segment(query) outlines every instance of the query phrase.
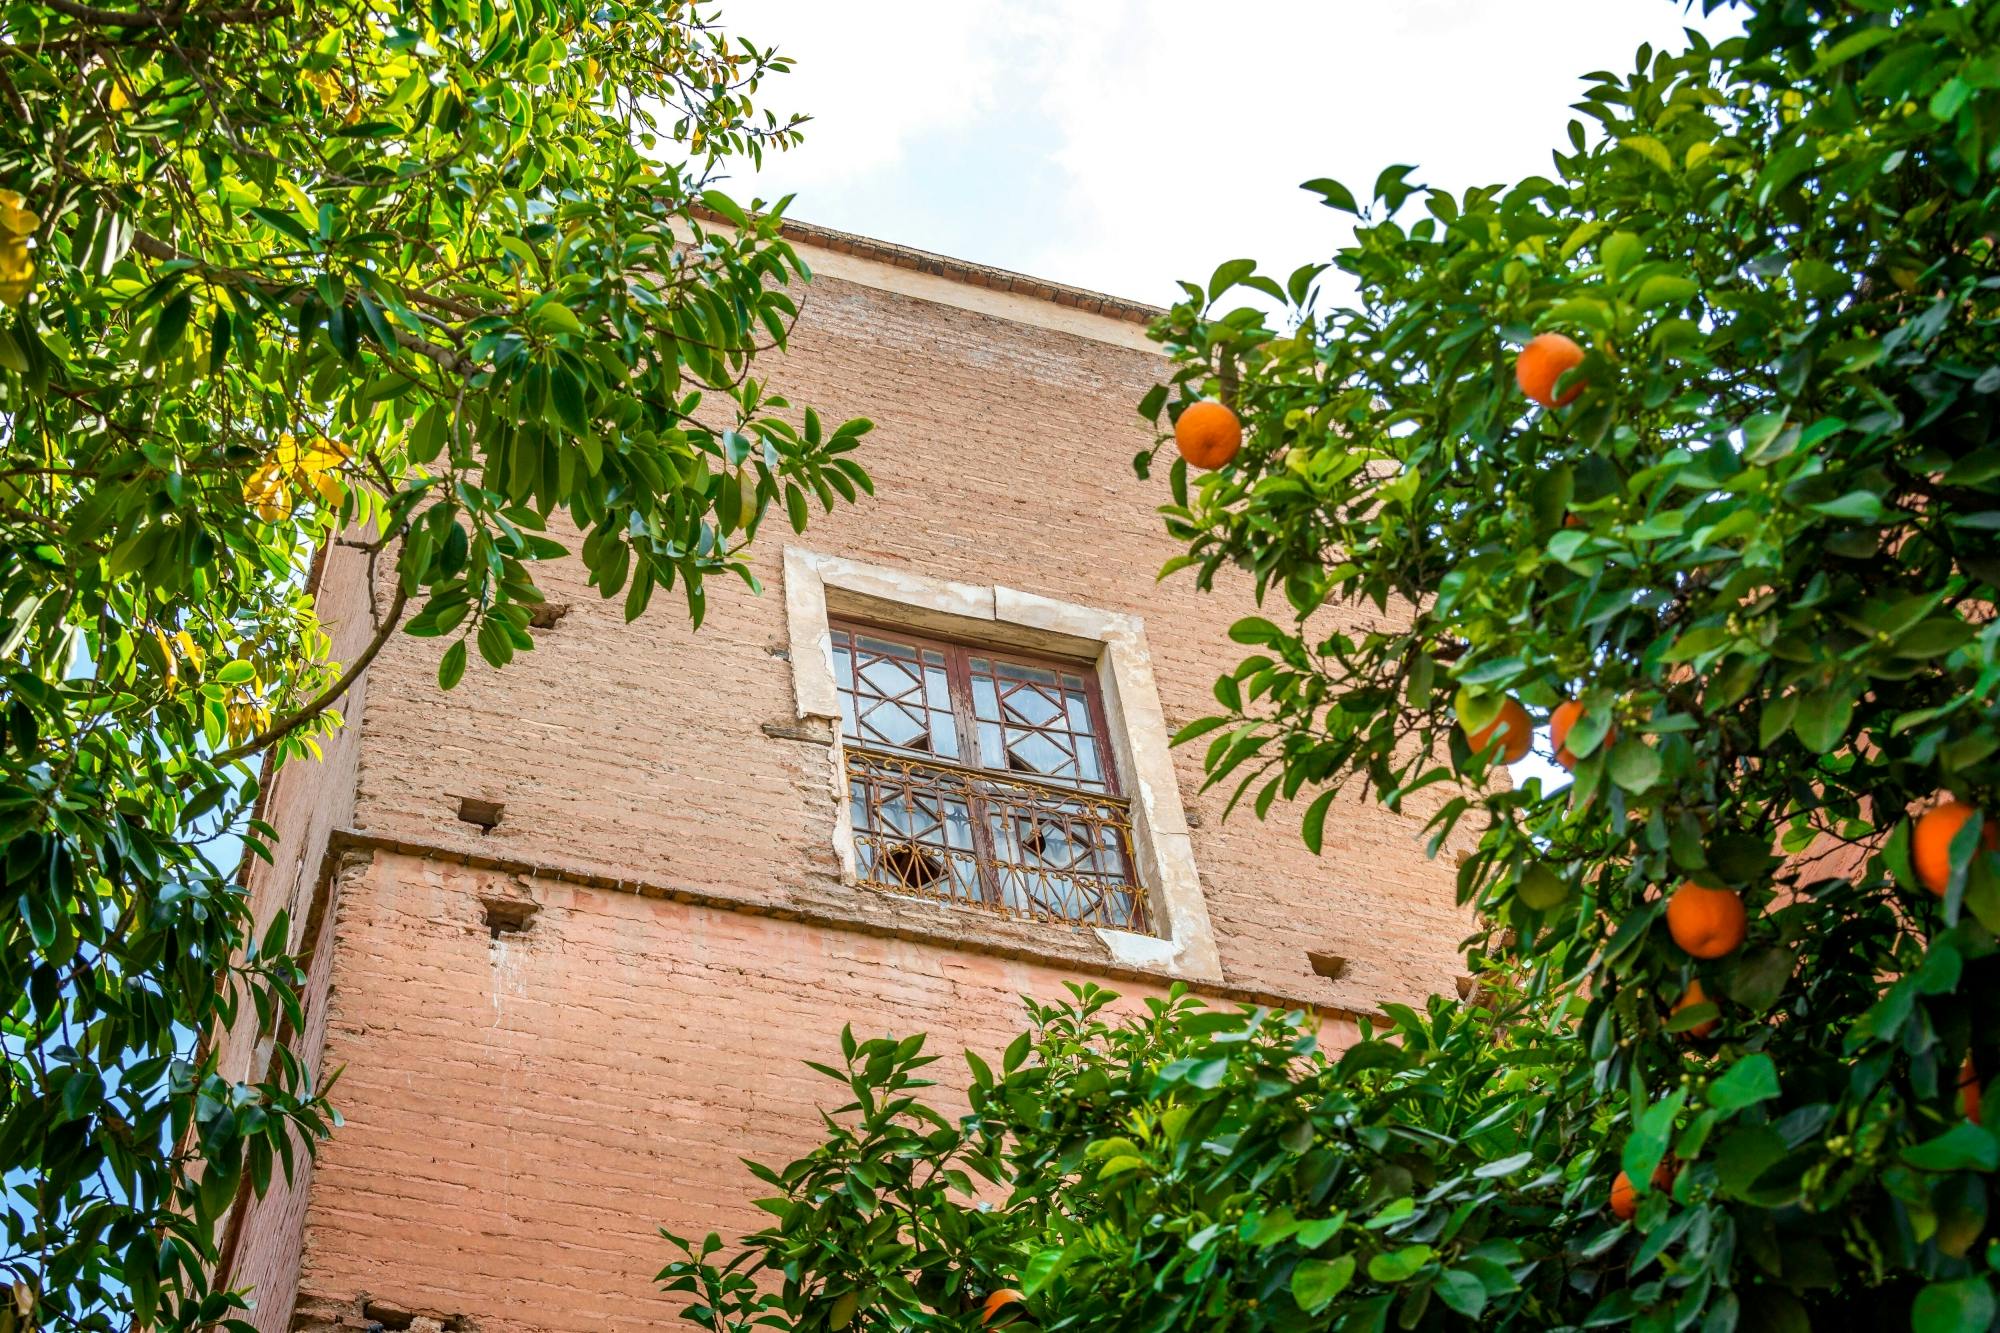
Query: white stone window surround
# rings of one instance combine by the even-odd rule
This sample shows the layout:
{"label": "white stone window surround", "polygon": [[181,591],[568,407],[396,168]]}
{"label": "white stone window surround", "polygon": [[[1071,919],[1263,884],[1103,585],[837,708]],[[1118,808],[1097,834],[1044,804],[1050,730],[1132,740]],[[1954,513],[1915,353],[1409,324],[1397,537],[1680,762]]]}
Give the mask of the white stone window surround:
{"label": "white stone window surround", "polygon": [[[859,884],[844,761],[841,712],[832,661],[829,616],[852,616],[989,645],[1073,658],[1095,665],[1121,790],[1131,801],[1136,870],[1152,905],[1159,935],[1093,927],[1114,961],[1191,981],[1221,982],[1222,970],[1192,851],[1192,845],[1169,750],[1170,732],[1161,706],[1141,618],[1102,611],[1005,587],[959,583],[788,546],[784,550],[784,588],[796,708],[800,720],[815,719],[830,728],[835,847],[845,884]],[[977,912],[976,908],[939,904],[940,911]]]}

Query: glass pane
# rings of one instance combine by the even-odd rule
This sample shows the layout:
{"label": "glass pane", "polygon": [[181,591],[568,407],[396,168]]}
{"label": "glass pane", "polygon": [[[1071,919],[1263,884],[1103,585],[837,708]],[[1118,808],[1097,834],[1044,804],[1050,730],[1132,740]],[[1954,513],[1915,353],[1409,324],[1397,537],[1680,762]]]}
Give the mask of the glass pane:
{"label": "glass pane", "polygon": [[1010,757],[1017,758],[1027,765],[1032,772],[1045,775],[1069,774],[1073,768],[1073,759],[1042,732],[1029,732],[1015,735],[1008,747]]}
{"label": "glass pane", "polygon": [[948,759],[958,760],[958,740],[957,731],[951,715],[947,712],[931,712],[930,718],[929,747],[931,752]]}
{"label": "glass pane", "polygon": [[917,687],[916,678],[905,663],[894,658],[878,657],[868,660],[861,670],[862,678],[869,689],[886,697],[895,698],[915,691]]}
{"label": "glass pane", "polygon": [[1108,790],[1101,740],[1096,733],[1086,678],[1075,672],[978,657],[969,660],[975,716],[979,723],[979,764],[988,768],[1023,773],[1092,790]]}
{"label": "glass pane", "polygon": [[836,680],[841,692],[844,736],[859,746],[933,754],[957,760],[959,745],[953,724],[945,653],[851,631],[835,630]]}
{"label": "glass pane", "polygon": [[1093,739],[1087,736],[1077,738],[1078,752],[1078,777],[1082,782],[1092,785],[1103,785],[1103,775],[1099,762],[1097,747]]}
{"label": "glass pane", "polygon": [[910,644],[858,634],[854,636],[855,643],[864,655],[881,655],[898,656],[913,659],[917,656],[917,649]]}
{"label": "glass pane", "polygon": [[1068,723],[1073,732],[1088,735],[1094,730],[1087,697],[1082,691],[1073,689],[1066,694]]}
{"label": "glass pane", "polygon": [[1017,685],[1003,694],[1002,699],[1009,720],[1035,727],[1045,727],[1060,720],[1060,710],[1053,697],[1040,689],[1024,685]]}
{"label": "glass pane", "polygon": [[861,715],[860,722],[867,729],[859,734],[864,739],[878,739],[892,746],[909,746],[921,737],[927,737],[928,727],[912,711],[893,703],[877,703]]}
{"label": "glass pane", "polygon": [[1056,673],[1049,670],[1010,663],[1002,663],[998,671],[1002,678],[1009,681],[1024,681],[1055,688],[1058,682]]}

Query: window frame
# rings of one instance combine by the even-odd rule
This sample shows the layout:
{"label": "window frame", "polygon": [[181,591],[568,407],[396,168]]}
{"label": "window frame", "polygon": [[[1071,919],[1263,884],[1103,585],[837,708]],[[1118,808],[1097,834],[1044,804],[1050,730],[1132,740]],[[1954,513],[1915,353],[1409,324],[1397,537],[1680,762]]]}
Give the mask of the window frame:
{"label": "window frame", "polygon": [[[1095,924],[1086,918],[1042,917],[1009,908],[1003,878],[1007,867],[1025,873],[1029,868],[1003,859],[995,843],[992,823],[995,794],[982,784],[994,783],[1045,789],[1052,794],[1074,793],[1079,804],[1111,805],[1123,813],[1115,857],[1121,886],[1133,891],[1132,902],[1141,925],[1150,924],[1151,913],[1134,846],[1134,812],[1120,785],[1118,764],[1100,684],[1092,665],[1078,659],[999,646],[968,637],[919,634],[878,619],[828,614],[829,635],[846,634],[851,648],[855,637],[872,637],[916,650],[920,672],[926,650],[941,654],[959,757],[952,760],[927,749],[872,745],[860,737],[847,738],[842,717],[841,744],[863,755],[891,761],[912,760],[924,766],[948,770],[963,776],[980,904],[988,911],[1061,925]],[[1101,789],[1043,774],[987,765],[980,751],[979,719],[973,685],[972,659],[985,659],[990,667],[1017,666],[1054,672],[1060,689],[1067,693],[1069,679],[1081,684],[1101,776]],[[882,832],[871,831],[879,849]]]}
{"label": "window frame", "polygon": [[1001,585],[977,585],[787,545],[782,549],[786,639],[778,655],[789,662],[796,716],[825,745],[821,798],[842,883],[860,887],[849,797],[840,703],[834,675],[829,617],[893,625],[900,634],[967,639],[1006,654],[1023,651],[1087,665],[1095,675],[1112,746],[1110,767],[1129,806],[1135,874],[1148,893],[1147,931],[1083,924],[1066,927],[1004,918],[977,907],[907,898],[907,902],[950,917],[948,935],[970,947],[992,948],[1012,957],[1045,959],[1053,965],[1076,966],[1074,946],[1057,942],[1081,933],[1096,937],[1107,961],[1169,979],[1222,984],[1225,978],[1201,883],[1171,747],[1172,729],[1161,706],[1144,621],[1137,615],[1090,607]]}
{"label": "window frame", "polygon": [[[829,613],[829,631],[866,634],[940,652],[946,657],[946,675],[961,758],[950,760],[931,751],[907,751],[922,754],[927,762],[1077,791],[1085,795],[1106,795],[1125,801],[1100,682],[1093,662],[977,641],[973,638],[922,633],[881,620]],[[997,663],[1050,670],[1082,681],[1105,787],[1102,792],[1042,774],[967,762],[964,755],[979,755],[976,706],[972,693],[970,659],[978,656]],[[877,748],[859,739],[850,742],[865,751]],[[903,753],[892,747],[887,754]]]}

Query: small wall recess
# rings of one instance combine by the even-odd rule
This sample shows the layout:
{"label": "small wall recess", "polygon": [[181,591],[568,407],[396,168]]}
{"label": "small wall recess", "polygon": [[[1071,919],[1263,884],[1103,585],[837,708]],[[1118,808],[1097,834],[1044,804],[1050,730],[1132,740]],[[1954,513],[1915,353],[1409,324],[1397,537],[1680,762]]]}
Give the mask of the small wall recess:
{"label": "small wall recess", "polygon": [[487,897],[482,899],[485,923],[491,939],[498,940],[504,935],[518,934],[526,930],[541,906],[530,899]]}
{"label": "small wall recess", "polygon": [[1320,977],[1330,980],[1338,980],[1345,976],[1348,966],[1348,960],[1344,957],[1323,952],[1308,950],[1307,955],[1312,971]]}
{"label": "small wall recess", "polygon": [[480,827],[482,834],[490,832],[500,821],[504,812],[504,803],[470,796],[461,798],[457,814],[458,820]]}

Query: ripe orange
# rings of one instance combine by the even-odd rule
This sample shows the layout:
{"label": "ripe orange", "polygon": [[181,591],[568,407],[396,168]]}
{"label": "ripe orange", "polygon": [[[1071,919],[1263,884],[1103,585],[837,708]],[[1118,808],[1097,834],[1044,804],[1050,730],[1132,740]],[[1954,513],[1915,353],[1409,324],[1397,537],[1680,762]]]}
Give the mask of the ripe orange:
{"label": "ripe orange", "polygon": [[1744,941],[1747,929],[1747,915],[1740,896],[1732,890],[1708,888],[1685,881],[1669,898],[1666,915],[1669,931],[1676,944],[1691,956],[1703,959],[1721,958],[1734,950]]}
{"label": "ripe orange", "polygon": [[[1950,800],[1919,815],[1913,826],[1911,845],[1912,864],[1919,881],[1933,894],[1941,897],[1947,892],[1951,871],[1951,844],[1959,831],[1978,809],[1964,801]],[[1982,829],[1981,844],[1989,852],[2000,851],[2000,829],[1988,820]]]}
{"label": "ripe orange", "polygon": [[1227,406],[1215,400],[1199,400],[1184,407],[1175,425],[1175,443],[1190,466],[1211,471],[1225,466],[1236,456],[1242,441],[1242,429],[1238,416]]}
{"label": "ripe orange", "polygon": [[[1630,1220],[1636,1215],[1638,1200],[1636,1188],[1626,1171],[1620,1170],[1615,1177],[1609,1193],[1609,1205],[1612,1213],[1622,1220]],[[1652,1175],[1652,1189],[1662,1191],[1671,1190],[1677,1171],[1673,1164],[1663,1160]]]}
{"label": "ripe orange", "polygon": [[1511,697],[1504,702],[1497,717],[1480,731],[1467,733],[1467,743],[1474,754],[1483,753],[1498,735],[1502,743],[1501,761],[1510,764],[1517,762],[1529,753],[1533,739],[1533,722],[1523,705]]}
{"label": "ripe orange", "polygon": [[1008,1305],[1021,1303],[1024,1298],[1020,1291],[1009,1288],[1000,1288],[991,1293],[985,1298],[982,1320],[982,1325],[991,1325],[1002,1309]]}
{"label": "ripe orange", "polygon": [[[1556,761],[1564,767],[1573,771],[1578,761],[1577,757],[1566,748],[1566,739],[1576,722],[1583,716],[1585,710],[1582,702],[1571,700],[1559,704],[1550,714],[1550,735]],[[1614,727],[1606,735],[1601,745],[1605,745],[1615,738],[1616,732]]]}
{"label": "ripe orange", "polygon": [[1528,397],[1547,409],[1566,405],[1580,395],[1584,386],[1581,382],[1571,384],[1559,399],[1554,397],[1555,385],[1564,374],[1582,363],[1585,358],[1584,350],[1566,335],[1551,332],[1538,335],[1525,344],[1517,359],[1516,369],[1517,383]]}
{"label": "ripe orange", "polygon": [[[1700,981],[1696,979],[1691,981],[1680,999],[1674,1003],[1670,1012],[1677,1014],[1686,1009],[1707,1003],[1708,999]],[[1712,1034],[1719,1024],[1719,1019],[1710,1019],[1685,1030],[1682,1035],[1694,1038],[1704,1038]]]}
{"label": "ripe orange", "polygon": [[1982,1088],[1977,1068],[1972,1056],[1968,1054],[1961,1068],[1959,1082],[1959,1091],[1961,1108],[1966,1117],[1976,1124],[1981,1123]]}
{"label": "ripe orange", "polygon": [[1626,1172],[1622,1170],[1617,1173],[1610,1190],[1609,1203],[1611,1212],[1621,1220],[1630,1220],[1637,1214],[1637,1197],[1636,1188]]}

